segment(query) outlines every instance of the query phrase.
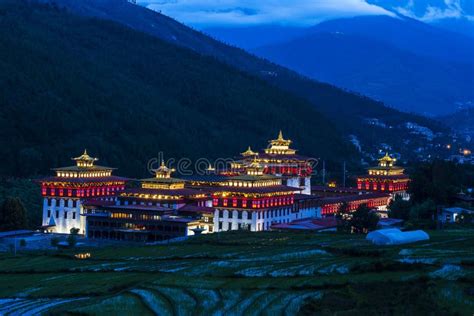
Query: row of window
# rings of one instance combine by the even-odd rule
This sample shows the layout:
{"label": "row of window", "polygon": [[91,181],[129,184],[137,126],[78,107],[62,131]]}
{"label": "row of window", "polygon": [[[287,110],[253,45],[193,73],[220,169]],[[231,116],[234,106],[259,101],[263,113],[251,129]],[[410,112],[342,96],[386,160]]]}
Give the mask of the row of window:
{"label": "row of window", "polygon": [[111,221],[89,220],[88,219],[87,224],[88,229],[91,228],[101,227],[120,228],[132,229],[141,230],[160,231],[175,232],[185,232],[185,226],[181,225],[180,226],[174,225],[168,225],[164,224],[160,225],[138,225],[134,223],[127,223]]}
{"label": "row of window", "polygon": [[240,199],[238,198],[216,198],[218,197],[213,198],[213,206],[216,207],[222,206],[221,207],[246,208],[266,208],[276,206],[290,205],[293,204],[294,200],[292,196],[284,197],[269,198],[254,200],[249,200],[244,198]]}
{"label": "row of window", "polygon": [[160,215],[142,214],[121,213],[113,213],[109,216],[112,218],[126,219],[143,220],[147,221],[148,220],[161,220],[161,216]]}
{"label": "row of window", "polygon": [[[272,221],[273,222],[259,223],[257,225],[257,231],[268,230],[270,229],[271,225],[275,224],[288,223],[291,221],[288,219],[282,219],[284,220]],[[249,230],[251,229],[251,225],[243,223],[238,223],[237,226],[237,230]],[[225,231],[229,231],[232,230],[232,223],[228,223],[225,227],[226,227]],[[224,231],[224,222],[219,222],[219,231]]]}
{"label": "row of window", "polygon": [[130,202],[127,200],[122,200],[124,201],[118,200],[117,205],[125,205],[123,206],[132,205],[137,205],[156,206],[166,207],[169,208],[176,209],[178,208],[178,204],[176,203],[163,203],[159,202],[155,203],[151,202],[138,202],[137,204],[137,201],[133,200]]}
{"label": "row of window", "polygon": [[[289,209],[284,209],[270,210],[262,212],[256,212],[257,216],[257,219],[262,219],[286,216],[290,215],[290,209],[288,208]],[[247,220],[247,219],[251,219],[251,216],[249,212],[245,211],[231,211],[232,213],[232,218],[242,219]],[[222,212],[222,217],[229,217],[229,212],[231,212],[226,210],[220,211],[221,210],[216,210],[216,216],[218,217],[220,216],[220,212]]]}
{"label": "row of window", "polygon": [[[67,207],[73,207],[73,208],[77,206],[79,201],[80,200],[74,200],[70,199],[68,200],[67,201]],[[47,199],[47,206],[56,206],[56,203],[58,200],[54,199]],[[64,206],[66,200],[62,199],[59,200],[59,201],[59,205],[62,206]]]}
{"label": "row of window", "polygon": [[[238,223],[237,226],[237,230],[250,230],[251,228],[252,227],[248,224],[244,224]],[[223,228],[223,222],[219,222],[219,231],[224,231]],[[232,226],[230,222],[227,226],[226,232],[232,230]]]}
{"label": "row of window", "polygon": [[115,195],[115,192],[122,191],[126,188],[123,186],[109,186],[105,187],[101,187],[85,189],[72,189],[52,188],[42,187],[42,195],[58,196],[60,197],[64,196],[73,197],[83,197],[96,196]]}
{"label": "row of window", "polygon": [[358,189],[375,190],[386,190],[390,191],[397,190],[405,190],[409,187],[407,183],[388,183],[384,182],[380,183],[376,182],[358,182]]}
{"label": "row of window", "polygon": [[[68,219],[68,216],[70,216],[71,219],[76,219],[76,212],[70,212],[71,214],[72,215],[68,215],[69,212],[68,211],[64,211],[64,219]],[[59,218],[59,214],[60,215],[58,210],[56,210],[55,213],[55,218]],[[51,210],[48,210],[47,215],[48,218],[52,217],[51,216]]]}

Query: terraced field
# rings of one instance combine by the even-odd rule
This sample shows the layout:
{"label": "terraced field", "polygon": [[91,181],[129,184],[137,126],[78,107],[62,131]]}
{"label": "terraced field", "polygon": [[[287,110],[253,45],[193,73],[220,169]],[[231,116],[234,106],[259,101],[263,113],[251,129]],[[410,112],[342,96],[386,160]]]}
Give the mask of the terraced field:
{"label": "terraced field", "polygon": [[[271,232],[261,233],[232,232],[209,236],[201,236],[184,242],[155,246],[132,245],[82,250],[91,253],[91,259],[79,260],[73,256],[77,251],[21,253],[15,257],[9,254],[0,254],[0,315],[10,315],[51,313],[171,315],[285,315],[343,312],[358,311],[396,313],[403,304],[413,306],[413,312],[435,311],[471,315],[474,311],[474,230],[453,230],[430,233],[431,241],[400,247],[383,247],[371,245],[360,236],[338,234],[286,233]],[[405,296],[413,292],[421,292],[418,301]]]}

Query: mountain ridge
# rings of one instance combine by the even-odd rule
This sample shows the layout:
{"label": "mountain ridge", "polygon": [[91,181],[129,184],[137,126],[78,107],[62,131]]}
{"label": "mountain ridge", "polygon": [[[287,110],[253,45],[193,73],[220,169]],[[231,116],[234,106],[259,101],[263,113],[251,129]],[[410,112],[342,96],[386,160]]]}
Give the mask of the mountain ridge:
{"label": "mountain ridge", "polygon": [[249,146],[262,146],[282,128],[302,153],[335,161],[342,159],[353,160],[358,156],[351,145],[342,139],[339,132],[308,102],[278,89],[262,80],[224,64],[211,57],[201,55],[110,21],[72,15],[52,6],[3,0],[0,4],[0,103],[0,147],[10,149],[1,156],[0,174],[4,176],[31,176],[48,173],[50,168],[70,164],[69,157],[79,154],[85,147],[93,156],[98,156],[103,164],[119,168],[119,174],[135,177],[148,176],[147,161],[163,152],[166,158],[205,158],[232,157]]}
{"label": "mountain ridge", "polygon": [[474,65],[443,62],[401,50],[387,43],[364,37],[359,35],[342,33],[337,31],[329,32],[318,31],[282,44],[267,46],[253,50],[257,54],[309,77],[364,94],[375,99],[383,101],[405,111],[414,111],[420,113],[433,115],[444,113],[454,112],[459,103],[468,103],[474,99],[474,93],[471,89],[474,84]]}
{"label": "mountain ridge", "polygon": [[376,151],[380,143],[393,143],[393,146],[408,156],[411,152],[409,147],[399,139],[400,130],[381,130],[374,133],[366,133],[367,127],[366,118],[376,118],[385,122],[390,125],[398,126],[410,121],[426,126],[436,132],[448,130],[435,121],[416,115],[400,112],[392,108],[384,106],[382,102],[373,101],[366,97],[345,91],[334,86],[309,79],[295,72],[250,54],[238,48],[226,45],[161,14],[123,0],[84,0],[80,2],[72,0],[34,0],[53,3],[72,11],[72,13],[95,17],[102,16],[126,26],[157,37],[179,46],[183,46],[203,55],[211,56],[240,70],[263,79],[270,84],[309,101],[320,112],[331,120],[335,127],[347,137],[351,135],[356,135],[368,151]]}

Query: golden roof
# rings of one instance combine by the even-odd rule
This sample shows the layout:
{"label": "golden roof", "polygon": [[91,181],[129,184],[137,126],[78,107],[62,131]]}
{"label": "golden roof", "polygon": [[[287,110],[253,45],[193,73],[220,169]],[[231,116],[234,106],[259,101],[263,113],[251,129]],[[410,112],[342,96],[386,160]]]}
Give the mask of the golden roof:
{"label": "golden roof", "polygon": [[169,178],[171,177],[171,173],[175,172],[175,169],[169,168],[166,165],[164,161],[163,159],[159,168],[155,170],[156,176],[156,178]]}
{"label": "golden roof", "polygon": [[76,161],[77,166],[80,167],[89,167],[93,166],[93,163],[99,159],[94,157],[89,156],[86,149],[85,149],[83,154],[81,156],[73,158],[70,158],[75,161]]}
{"label": "golden roof", "polygon": [[242,156],[254,156],[259,154],[251,150],[251,149],[250,145],[246,151],[241,153]]}
{"label": "golden roof", "polygon": [[266,155],[267,154],[288,155],[294,155],[296,152],[296,150],[290,148],[291,140],[284,139],[281,129],[276,140],[269,140],[269,144],[265,150]]}
{"label": "golden roof", "polygon": [[397,160],[398,159],[391,157],[387,152],[382,158],[378,159],[379,162],[377,167],[371,168],[370,168],[373,172],[377,172],[377,170],[390,170],[394,171],[395,170],[399,170],[396,172],[403,172],[403,168],[394,165]]}
{"label": "golden roof", "polygon": [[205,171],[212,172],[216,171],[216,170],[212,165],[210,162],[209,165],[206,169]]}
{"label": "golden roof", "polygon": [[392,158],[388,153],[389,152],[387,152],[384,157],[383,157],[377,160],[381,162],[383,161],[388,162],[396,162],[397,160],[396,158]]}
{"label": "golden roof", "polygon": [[279,137],[275,140],[271,140],[268,142],[272,145],[283,146],[289,146],[292,142],[293,141],[284,139],[283,135],[281,130],[280,129],[278,136]]}

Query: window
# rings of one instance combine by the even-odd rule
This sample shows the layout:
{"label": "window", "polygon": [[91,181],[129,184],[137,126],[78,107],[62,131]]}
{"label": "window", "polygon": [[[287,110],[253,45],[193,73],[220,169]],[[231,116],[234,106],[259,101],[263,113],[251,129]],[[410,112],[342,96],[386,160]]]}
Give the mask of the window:
{"label": "window", "polygon": [[54,217],[59,218],[59,211],[56,211],[56,216]]}
{"label": "window", "polygon": [[47,216],[48,218],[51,217],[51,210],[48,210],[47,212]]}
{"label": "window", "polygon": [[72,219],[76,219],[76,212],[73,212],[72,215]]}
{"label": "window", "polygon": [[64,214],[64,219],[67,219],[67,211],[65,211]]}

